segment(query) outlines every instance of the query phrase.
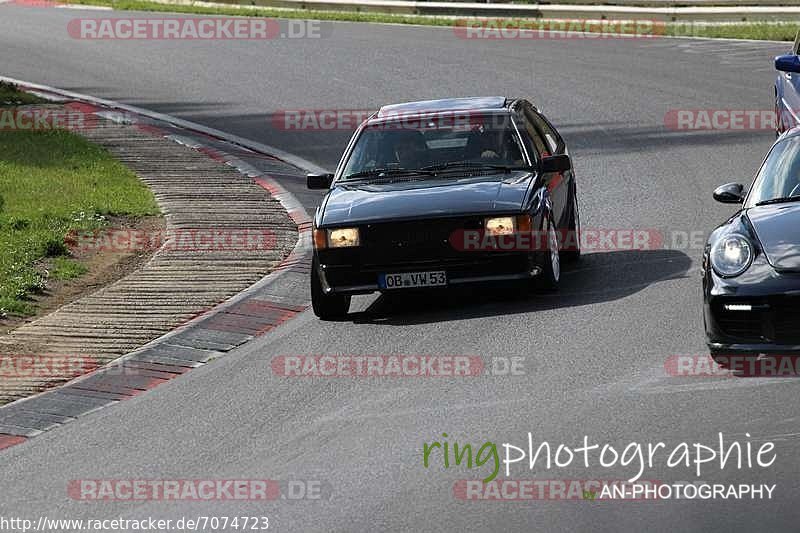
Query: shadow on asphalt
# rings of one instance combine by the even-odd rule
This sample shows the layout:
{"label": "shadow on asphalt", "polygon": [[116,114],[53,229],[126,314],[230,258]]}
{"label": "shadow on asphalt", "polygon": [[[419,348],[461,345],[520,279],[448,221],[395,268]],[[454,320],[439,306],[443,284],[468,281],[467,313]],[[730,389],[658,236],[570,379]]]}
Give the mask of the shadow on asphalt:
{"label": "shadow on asphalt", "polygon": [[409,293],[383,294],[362,312],[351,313],[346,320],[356,323],[376,323],[400,326],[540,311],[588,305],[616,300],[636,293],[655,283],[687,277],[692,261],[685,253],[676,250],[628,251],[586,254],[577,264],[564,269],[558,292],[547,294],[529,292],[523,284],[509,284]]}

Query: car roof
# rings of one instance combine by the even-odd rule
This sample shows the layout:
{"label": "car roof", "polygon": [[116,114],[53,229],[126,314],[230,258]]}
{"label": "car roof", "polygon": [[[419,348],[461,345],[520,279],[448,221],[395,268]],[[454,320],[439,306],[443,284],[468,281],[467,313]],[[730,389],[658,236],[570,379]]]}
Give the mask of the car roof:
{"label": "car roof", "polygon": [[410,102],[382,106],[374,117],[379,119],[421,114],[432,114],[444,112],[469,110],[473,111],[486,110],[499,110],[505,108],[508,101],[505,97],[495,96],[491,97],[476,97],[444,99]]}

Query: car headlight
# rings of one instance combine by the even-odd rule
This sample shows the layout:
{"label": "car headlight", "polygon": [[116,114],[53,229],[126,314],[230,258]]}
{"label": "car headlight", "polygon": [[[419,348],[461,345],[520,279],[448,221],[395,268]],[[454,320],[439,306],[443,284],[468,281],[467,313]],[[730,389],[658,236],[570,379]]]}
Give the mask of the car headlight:
{"label": "car headlight", "polygon": [[332,248],[353,247],[359,246],[360,242],[359,232],[358,228],[339,228],[328,230],[328,246]]}
{"label": "car headlight", "polygon": [[517,225],[515,217],[509,217],[487,218],[484,223],[485,230],[487,235],[509,235],[515,233]]}
{"label": "car headlight", "polygon": [[747,270],[752,262],[753,256],[753,249],[752,245],[748,239],[742,235],[738,234],[732,234],[720,238],[713,246],[710,253],[710,257],[712,266],[717,273],[724,277],[735,277]]}
{"label": "car headlight", "polygon": [[484,220],[484,226],[486,235],[494,236],[507,235],[511,235],[517,233],[531,232],[532,222],[530,215],[525,215],[498,217],[488,218]]}

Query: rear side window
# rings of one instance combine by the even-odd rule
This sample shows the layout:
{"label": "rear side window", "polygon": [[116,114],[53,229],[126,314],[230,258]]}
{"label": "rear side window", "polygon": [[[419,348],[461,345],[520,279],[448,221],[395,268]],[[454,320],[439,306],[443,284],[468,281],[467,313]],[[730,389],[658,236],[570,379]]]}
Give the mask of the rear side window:
{"label": "rear side window", "polygon": [[541,157],[546,157],[552,152],[548,145],[536,126],[534,119],[535,113],[533,113],[531,109],[526,107],[524,111],[525,121],[525,128],[530,138],[533,143],[537,153]]}
{"label": "rear side window", "polygon": [[526,116],[532,123],[534,127],[539,133],[544,142],[548,154],[553,154],[563,152],[563,141],[556,131],[549,123],[549,122],[540,115],[529,108],[526,112]]}

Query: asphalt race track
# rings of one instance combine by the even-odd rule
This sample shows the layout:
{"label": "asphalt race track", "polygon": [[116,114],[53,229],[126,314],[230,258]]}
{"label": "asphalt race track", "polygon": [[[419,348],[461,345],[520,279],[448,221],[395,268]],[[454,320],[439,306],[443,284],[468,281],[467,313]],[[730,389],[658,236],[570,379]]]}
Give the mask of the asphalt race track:
{"label": "asphalt race track", "polygon": [[[648,251],[594,251],[564,275],[560,293],[531,299],[512,291],[484,290],[438,297],[356,298],[347,322],[319,322],[310,311],[219,360],[136,399],[82,418],[0,454],[0,516],[79,518],[269,515],[271,529],[282,531],[796,531],[799,518],[797,379],[669,377],[663,367],[671,355],[705,355],[699,270],[702,248],[678,246]],[[654,229],[667,234],[707,233],[734,210],[711,200],[713,187],[730,181],[749,182],[775,135],[769,131],[671,131],[664,116],[673,109],[773,109],[773,56],[788,49],[788,44],[675,39],[490,41],[457,39],[452,29],[336,23],[326,38],[261,41],[83,41],[70,38],[65,27],[71,18],[105,16],[103,12],[0,5],[0,74],[160,111],[281,148],[333,169],[350,131],[282,131],[272,118],[286,109],[375,109],[384,103],[451,96],[490,95],[525,96],[536,102],[564,134],[577,168],[583,229]],[[422,445],[443,438],[477,446],[488,441],[526,446],[528,431],[539,441],[578,446],[584,438],[622,448],[630,442],[713,443],[721,431],[728,440],[776,443],[777,461],[768,469],[705,468],[698,479],[693,469],[657,466],[644,474],[647,479],[733,484],[777,484],[772,500],[554,501],[461,501],[452,495],[455,480],[484,478],[489,468],[442,467],[440,458],[423,468]],[[524,375],[465,378],[307,379],[275,377],[269,365],[274,356],[304,354],[465,354],[486,357],[524,357]],[[66,485],[74,479],[244,479],[319,480],[331,488],[327,501],[229,502],[78,502],[67,497]],[[569,468],[535,474],[549,479],[623,479],[635,474],[635,468],[602,468],[577,461]],[[304,192],[301,180],[282,182],[312,212],[319,195]],[[533,478],[523,461],[512,469],[513,478]]]}

